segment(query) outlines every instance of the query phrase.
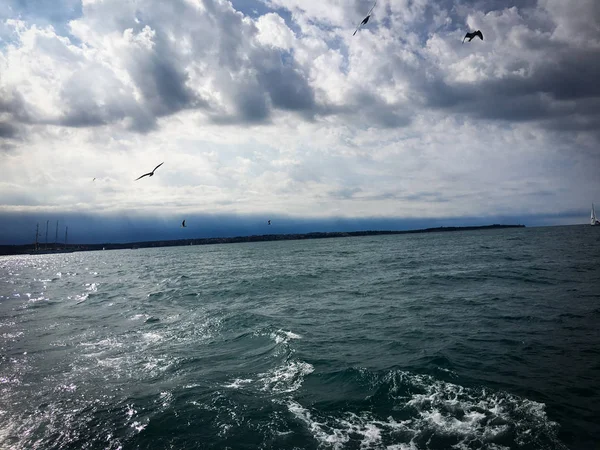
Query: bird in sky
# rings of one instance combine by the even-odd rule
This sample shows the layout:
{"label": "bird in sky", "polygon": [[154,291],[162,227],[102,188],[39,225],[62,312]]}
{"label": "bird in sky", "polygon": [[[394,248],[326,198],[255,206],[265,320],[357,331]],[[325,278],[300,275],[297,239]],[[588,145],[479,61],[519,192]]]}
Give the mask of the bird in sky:
{"label": "bird in sky", "polygon": [[155,167],[152,171],[152,172],[147,173],[142,175],[135,180],[133,181],[136,181],[144,177],[148,176],[152,177],[153,176],[155,171],[162,165],[165,163],[163,161],[162,163]]}
{"label": "bird in sky", "polygon": [[181,227],[185,227],[184,228],[186,227],[185,221],[186,223],[186,220],[182,220],[184,221],[182,222]]}
{"label": "bird in sky", "polygon": [[96,177],[94,177],[93,180],[94,182],[96,179]]}
{"label": "bird in sky", "polygon": [[271,225],[271,220],[268,220],[268,225]]}
{"label": "bird in sky", "polygon": [[357,27],[353,34],[353,37],[357,32],[362,26],[367,24],[370,18],[372,12],[376,4],[376,0],[374,4],[372,7],[369,11],[367,15],[363,20]]}
{"label": "bird in sky", "polygon": [[479,30],[478,30],[474,32],[467,32],[464,38],[463,39],[463,44],[466,38],[469,38],[469,43],[474,37],[478,36],[482,41],[483,39],[483,35],[481,31]]}

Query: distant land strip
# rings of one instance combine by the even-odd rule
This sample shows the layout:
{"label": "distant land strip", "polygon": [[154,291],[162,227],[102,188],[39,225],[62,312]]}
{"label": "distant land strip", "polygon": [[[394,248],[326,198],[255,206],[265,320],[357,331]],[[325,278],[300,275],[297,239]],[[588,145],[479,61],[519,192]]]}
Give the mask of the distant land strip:
{"label": "distant land strip", "polygon": [[392,235],[403,234],[481,230],[512,228],[524,228],[526,225],[508,225],[495,224],[486,226],[439,227],[422,229],[397,231],[391,230],[373,230],[346,232],[315,232],[299,234],[275,234],[210,238],[194,238],[123,243],[85,244],[70,244],[66,245],[59,243],[39,243],[37,252],[34,244],[16,245],[0,245],[0,255],[61,253],[75,251],[88,251],[122,249],[132,249],[192,245],[204,245],[251,242],[332,238],[362,236]]}

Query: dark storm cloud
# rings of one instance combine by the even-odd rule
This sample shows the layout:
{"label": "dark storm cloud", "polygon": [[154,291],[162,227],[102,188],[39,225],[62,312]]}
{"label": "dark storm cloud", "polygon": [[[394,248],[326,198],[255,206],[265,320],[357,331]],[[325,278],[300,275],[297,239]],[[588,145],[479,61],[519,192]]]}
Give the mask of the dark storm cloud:
{"label": "dark storm cloud", "polygon": [[327,104],[317,105],[315,109],[317,113],[323,116],[334,115],[344,116],[349,120],[353,120],[359,124],[363,124],[375,125],[382,128],[400,128],[410,125],[412,112],[410,108],[414,108],[415,105],[408,105],[404,103],[388,103],[375,94],[364,89],[361,89],[349,95],[344,105],[331,105]]}
{"label": "dark storm cloud", "polygon": [[239,123],[246,123],[251,124],[264,122],[270,118],[270,111],[263,91],[254,86],[242,85],[238,87],[238,92],[236,96],[236,116],[226,117],[223,122],[232,124]]}
{"label": "dark storm cloud", "polygon": [[353,200],[370,202],[373,201],[392,200],[404,202],[418,202],[441,203],[448,203],[461,196],[453,194],[451,195],[441,192],[427,192],[429,191],[410,193],[404,193],[399,191],[395,192],[384,192],[376,194],[368,194],[361,188],[356,187],[354,188],[347,187],[342,189],[335,190],[328,193],[330,197],[340,200]]}
{"label": "dark storm cloud", "polygon": [[216,56],[219,60],[219,65],[228,67],[230,70],[237,71],[244,67],[245,60],[245,42],[252,38],[248,34],[248,26],[245,27],[243,21],[243,15],[237,11],[228,9],[221,9],[219,3],[212,0],[205,0],[203,4],[207,12],[208,25],[211,31],[218,40],[218,49]]}
{"label": "dark storm cloud", "polygon": [[26,122],[30,120],[30,115],[27,110],[25,102],[20,94],[15,90],[11,90],[3,89],[0,85],[0,115],[5,114],[11,117],[15,121]]}
{"label": "dark storm cloud", "polygon": [[[319,108],[315,100],[315,93],[302,69],[288,52],[279,48],[255,46],[248,47],[243,42],[244,36],[240,37],[240,41],[233,43],[229,35],[225,47],[221,45],[220,50],[226,48],[227,52],[221,54],[221,63],[228,71],[228,83],[223,85],[222,92],[231,99],[234,109],[234,114],[215,113],[211,118],[215,123],[236,124],[253,124],[270,122],[273,110],[282,110],[300,113],[307,119],[312,119]],[[240,20],[238,14],[234,14],[234,20]],[[224,29],[229,29],[231,24],[227,24]]]}
{"label": "dark storm cloud", "polygon": [[[254,24],[244,21],[244,16],[224,3],[207,0],[203,4],[205,10],[199,18],[197,8],[184,1],[176,1],[165,4],[153,4],[129,18],[131,11],[125,6],[112,12],[105,5],[90,6],[89,14],[96,14],[89,22],[103,33],[123,34],[130,29],[134,40],[150,29],[152,46],[148,49],[142,45],[120,50],[125,61],[124,67],[141,97],[135,98],[131,86],[125,86],[105,64],[82,68],[83,60],[56,39],[42,39],[37,41],[43,52],[76,65],[73,75],[63,84],[60,94],[63,112],[62,117],[31,120],[32,123],[52,123],[72,127],[94,127],[129,119],[128,124],[134,131],[145,132],[156,128],[156,118],[173,114],[185,109],[204,109],[215,123],[248,124],[269,123],[273,109],[298,112],[310,120],[314,115],[315,96],[306,76],[292,56],[280,49],[260,45],[256,40],[257,30]],[[191,63],[203,63],[206,76],[216,76],[218,93],[230,104],[222,105],[214,104],[196,91],[190,80],[189,69]],[[24,122],[24,114],[13,113],[10,122]],[[191,55],[182,49],[182,39],[188,40],[191,46]],[[15,111],[17,104],[10,104],[11,109]]]}
{"label": "dark storm cloud", "polygon": [[[366,86],[348,96],[341,104],[331,105],[317,99],[313,82],[309,80],[310,67],[302,66],[291,51],[259,44],[257,27],[227,3],[205,0],[201,10],[182,0],[160,4],[139,5],[135,12],[127,6],[113,12],[108,5],[90,6],[91,24],[102,28],[99,32],[121,34],[130,28],[136,37],[147,26],[152,32],[152,48],[126,48],[123,68],[131,79],[140,98],[108,69],[101,67],[76,71],[61,90],[63,116],[53,122],[69,127],[92,127],[126,120],[133,131],[146,132],[155,128],[157,119],[187,109],[203,109],[213,122],[225,124],[251,124],[270,123],[274,110],[296,112],[307,121],[319,116],[338,115],[364,126],[399,128],[409,125],[413,114],[424,109],[445,110],[475,118],[513,122],[538,121],[542,126],[589,132],[600,128],[598,102],[600,89],[600,48],[584,44],[600,37],[593,25],[600,8],[592,2],[588,9],[574,8],[553,16],[544,7],[557,7],[554,1],[521,0],[508,5],[498,0],[473,0],[409,3],[407,7],[415,9],[412,30],[424,40],[411,49],[417,55],[432,32],[444,37],[464,28],[468,15],[492,13],[488,20],[493,40],[489,45],[487,29],[485,45],[502,46],[513,30],[519,43],[501,75],[489,74],[471,82],[452,82],[446,66],[422,59],[410,67],[395,60],[396,46],[389,55],[382,52],[381,59],[392,61],[381,67],[377,80],[394,89],[395,69],[405,74],[408,85],[404,90],[409,100],[385,100],[377,94],[375,86]],[[0,96],[0,112],[7,112],[3,135],[13,134],[17,123],[48,123],[52,120],[33,117],[20,96]],[[202,64],[201,75],[217,77],[210,87],[217,92],[222,104],[201,95],[191,81],[190,66],[196,63]],[[582,22],[575,42],[550,39],[550,33],[559,27],[570,30]],[[59,59],[70,53],[56,40],[48,40],[43,50]],[[494,20],[505,12],[507,20],[514,20],[502,31]],[[370,6],[370,2],[354,2],[357,12]],[[530,62],[521,51],[537,53],[536,62]],[[104,83],[100,87],[89,82],[94,74]],[[452,19],[436,26],[436,15]],[[394,24],[381,18],[378,26]],[[469,46],[475,56],[479,47]],[[498,57],[491,52],[481,58]],[[181,44],[188,41],[189,53]],[[518,12],[507,13],[509,5]]]}
{"label": "dark storm cloud", "polygon": [[29,244],[34,242],[37,222],[41,227],[47,219],[52,224],[59,220],[59,240],[61,242],[65,226],[69,226],[69,243],[117,243],[159,240],[246,236],[253,235],[322,232],[343,232],[373,230],[400,230],[419,229],[444,226],[478,226],[496,223],[505,224],[523,224],[527,226],[545,225],[559,219],[568,219],[576,223],[588,218],[589,209],[571,210],[556,214],[536,214],[516,216],[460,217],[383,218],[377,217],[349,218],[317,218],[311,217],[297,218],[276,214],[269,215],[275,228],[266,226],[265,215],[235,215],[229,214],[215,215],[191,214],[186,216],[187,229],[183,231],[179,226],[182,216],[165,216],[158,219],[154,216],[114,214],[108,215],[100,215],[69,213],[0,213],[0,229],[9,231],[0,235],[0,245]]}
{"label": "dark storm cloud", "polygon": [[105,125],[106,123],[102,118],[95,114],[84,111],[76,111],[72,114],[68,115],[60,121],[60,124],[65,126],[77,128],[81,127],[85,128],[90,127]]}
{"label": "dark storm cloud", "polygon": [[16,150],[16,145],[13,144],[6,141],[3,141],[1,138],[0,140],[0,151],[6,153],[8,153]]}
{"label": "dark storm cloud", "polygon": [[257,31],[254,25],[244,25],[242,14],[236,11],[226,11],[218,10],[214,2],[208,0],[205,4],[211,24],[219,39],[218,55],[220,66],[226,68],[232,77],[242,81],[237,81],[224,88],[226,94],[229,89],[235,108],[235,115],[230,117],[219,114],[213,118],[216,122],[227,123],[257,123],[270,121],[272,109],[302,112],[311,117],[315,108],[315,96],[312,88],[309,84],[307,78],[291,54],[281,49],[259,45],[254,41]]}
{"label": "dark storm cloud", "polygon": [[136,86],[141,90],[146,102],[155,114],[160,116],[174,113],[185,108],[197,106],[203,104],[186,84],[188,80],[188,76],[185,71],[183,62],[176,57],[176,50],[161,30],[158,30],[155,37],[155,48],[150,52],[146,53],[132,54],[132,59],[129,71],[136,82]]}
{"label": "dark storm cloud", "polygon": [[457,7],[465,7],[471,9],[471,10],[487,12],[501,10],[508,7],[516,7],[520,9],[535,7],[539,0],[512,0],[510,3],[505,0],[458,0],[456,3]]}
{"label": "dark storm cloud", "polygon": [[303,74],[298,70],[291,67],[278,67],[277,69],[271,70],[266,70],[259,74],[259,79],[269,94],[273,105],[277,108],[294,111],[309,111],[315,108],[314,93]]}
{"label": "dark storm cloud", "polygon": [[559,126],[565,129],[594,130],[600,129],[600,50],[564,50],[550,55],[540,66],[531,67],[529,75],[507,75],[501,78],[470,82],[448,83],[440,78],[421,84],[420,89],[425,99],[425,104],[431,108],[448,109],[477,118],[515,122],[530,121],[550,122],[552,127]]}
{"label": "dark storm cloud", "polygon": [[59,122],[63,126],[83,127],[103,125],[131,117],[131,129],[140,132],[146,132],[156,127],[156,118],[172,114],[185,109],[207,107],[207,102],[198,95],[187,85],[189,78],[184,69],[184,62],[178,59],[176,50],[162,31],[157,30],[154,37],[154,46],[151,50],[141,49],[130,52],[126,68],[142,97],[140,101],[135,100],[130,89],[126,91],[128,95],[124,96],[118,92],[123,86],[114,79],[114,75],[105,70],[103,80],[113,80],[111,84],[104,85],[102,93],[107,100],[100,105],[94,96],[94,92],[90,87],[85,73],[75,74],[63,89],[62,97],[68,111]]}
{"label": "dark storm cloud", "polygon": [[283,110],[301,113],[306,118],[311,119],[317,111],[314,92],[307,80],[306,76],[295,62],[289,62],[283,63],[282,52],[277,49],[263,49],[250,55],[249,65],[244,70],[255,74],[244,82],[237,82],[233,88],[236,93],[233,97],[237,115],[228,119],[232,123],[249,123],[268,122],[274,110]]}
{"label": "dark storm cloud", "polygon": [[9,123],[1,122],[0,123],[0,139],[8,139],[17,137],[18,133],[17,127],[16,127]]}
{"label": "dark storm cloud", "polygon": [[[393,56],[385,67],[405,77],[411,85],[413,105],[417,110],[428,109],[441,110],[466,116],[472,119],[513,122],[535,122],[543,128],[582,131],[598,137],[600,109],[598,103],[600,93],[600,2],[582,1],[577,8],[566,7],[556,0],[503,2],[493,0],[455,1],[443,1],[420,5],[424,7],[407,27],[423,41],[416,47],[423,47],[433,34],[445,41],[446,47],[440,47],[440,51],[451,49],[456,56],[456,64],[462,64],[465,70],[483,73],[474,81],[453,81],[448,63],[437,63],[437,57],[420,59],[418,64],[407,64]],[[457,50],[449,37],[465,29],[468,15],[481,25],[487,40]],[[435,14],[452,19],[436,25],[429,17]],[[510,53],[490,52],[490,46],[510,47]],[[395,125],[392,120],[391,126],[403,126],[402,120]],[[465,58],[465,49],[473,56]],[[373,120],[385,127],[385,122]],[[408,8],[417,7],[409,3]]]}
{"label": "dark storm cloud", "polygon": [[9,139],[13,141],[21,138],[19,123],[29,122],[30,118],[25,106],[24,102],[19,94],[15,92],[9,92],[0,87],[0,149],[5,152],[13,150],[15,144],[7,142]]}
{"label": "dark storm cloud", "polygon": [[560,52],[553,52],[542,64],[533,68],[528,76],[510,75],[497,80],[483,82],[481,87],[495,96],[506,95],[511,96],[528,95],[534,93],[541,93],[548,94],[553,100],[564,101],[600,97],[600,50],[582,50],[565,48]]}
{"label": "dark storm cloud", "polygon": [[102,105],[85,88],[77,89],[75,83],[71,83],[68,88],[62,90],[61,96],[64,103],[65,113],[57,122],[60,125],[77,128],[82,127],[94,127],[104,125],[130,117],[132,118],[132,129],[142,132],[155,128],[155,118],[150,111],[145,111],[142,105],[137,104],[133,99],[126,97],[119,99],[114,99]]}

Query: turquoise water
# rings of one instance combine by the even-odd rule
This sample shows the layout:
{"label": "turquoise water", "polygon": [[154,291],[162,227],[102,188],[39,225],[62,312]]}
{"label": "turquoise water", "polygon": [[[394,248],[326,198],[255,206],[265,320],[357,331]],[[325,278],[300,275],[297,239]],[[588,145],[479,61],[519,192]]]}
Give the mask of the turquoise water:
{"label": "turquoise water", "polygon": [[573,226],[203,246],[6,257],[0,259],[0,448],[19,449],[145,448],[402,449],[579,449],[600,448],[600,331],[600,228]]}

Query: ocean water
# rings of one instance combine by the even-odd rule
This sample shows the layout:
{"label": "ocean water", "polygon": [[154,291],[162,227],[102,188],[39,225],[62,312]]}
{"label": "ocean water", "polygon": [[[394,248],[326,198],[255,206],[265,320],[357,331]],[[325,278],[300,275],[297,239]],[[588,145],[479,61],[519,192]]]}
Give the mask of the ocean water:
{"label": "ocean water", "polygon": [[600,227],[572,226],[275,242],[0,257],[0,449],[257,449],[600,449]]}

